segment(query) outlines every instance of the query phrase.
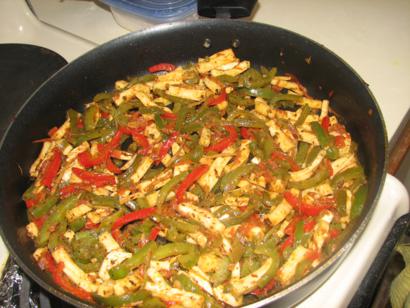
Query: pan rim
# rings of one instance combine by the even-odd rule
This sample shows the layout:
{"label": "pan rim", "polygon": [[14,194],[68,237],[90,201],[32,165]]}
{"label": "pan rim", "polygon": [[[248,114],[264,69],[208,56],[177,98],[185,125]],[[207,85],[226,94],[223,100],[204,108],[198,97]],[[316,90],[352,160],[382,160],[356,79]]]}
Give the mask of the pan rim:
{"label": "pan rim", "polygon": [[[160,25],[137,32],[133,32],[114,39],[90,50],[56,72],[41,85],[26,101],[16,113],[15,117],[17,118],[30,102],[50,81],[58,77],[73,68],[80,65],[84,61],[105,51],[115,49],[117,45],[122,45],[127,42],[133,42],[144,36],[150,35],[155,36],[155,33],[160,32],[172,31],[186,27],[198,27],[203,26],[214,27],[217,22],[220,25],[233,25],[242,26],[247,25],[256,29],[260,28],[268,30],[273,28],[287,34],[306,41],[329,54],[347,68],[354,77],[364,85],[366,84],[357,72],[345,61],[339,56],[325,46],[307,37],[287,29],[267,24],[247,21],[235,20],[198,20],[196,21],[184,21],[168,23]],[[332,256],[302,279],[280,291],[268,297],[246,306],[247,307],[260,307],[287,295],[321,275],[334,264],[344,255],[348,253],[360,237],[367,225],[379,200],[385,182],[388,157],[387,148],[387,132],[385,122],[379,105],[369,87],[365,87],[366,91],[373,103],[377,114],[379,116],[383,131],[384,149],[384,161],[381,169],[382,173],[381,177],[377,186],[377,191],[372,201],[368,204],[369,210],[359,223],[348,239]],[[47,283],[30,269],[15,252],[13,247],[6,237],[2,225],[0,225],[0,233],[7,248],[17,263],[27,275],[47,291],[71,304],[81,307],[91,307],[90,305],[66,293],[56,286]],[[3,146],[10,130],[13,126],[15,122],[11,122],[5,131],[0,143],[0,153],[3,153]],[[1,199],[0,203],[4,203]]]}

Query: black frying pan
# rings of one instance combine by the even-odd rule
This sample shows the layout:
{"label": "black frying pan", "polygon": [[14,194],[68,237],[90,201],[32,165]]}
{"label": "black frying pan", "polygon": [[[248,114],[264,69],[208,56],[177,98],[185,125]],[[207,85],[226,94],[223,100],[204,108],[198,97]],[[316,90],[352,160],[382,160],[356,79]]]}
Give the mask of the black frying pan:
{"label": "black frying pan", "polygon": [[84,102],[89,101],[95,93],[111,88],[115,80],[131,75],[146,73],[146,68],[156,63],[167,62],[182,64],[233,46],[238,58],[250,60],[254,65],[275,66],[281,71],[294,74],[306,85],[311,95],[318,98],[327,98],[330,91],[334,93],[330,103],[335,112],[345,119],[345,123],[358,143],[362,161],[369,179],[369,193],[365,208],[360,218],[350,226],[346,237],[341,241],[340,249],[308,276],[269,298],[252,305],[257,306],[272,303],[282,306],[295,304],[314,291],[333,271],[361,234],[375,206],[385,178],[386,146],[387,142],[385,126],[379,108],[366,83],[355,73],[351,67],[326,48],[298,34],[268,25],[227,20],[212,20],[208,21],[184,22],[160,26],[125,36],[100,46],[66,66],[44,84],[31,97],[21,109],[2,140],[0,151],[0,223],[3,239],[17,262],[28,275],[43,287],[55,295],[72,304],[84,307],[88,306],[55,286],[50,276],[39,268],[31,256],[34,249],[33,243],[27,236],[25,230],[27,219],[21,195],[30,183],[28,173],[29,167],[39,153],[40,145],[32,144],[32,140],[44,137],[49,128],[61,124],[65,118],[66,110],[70,108],[81,109]]}

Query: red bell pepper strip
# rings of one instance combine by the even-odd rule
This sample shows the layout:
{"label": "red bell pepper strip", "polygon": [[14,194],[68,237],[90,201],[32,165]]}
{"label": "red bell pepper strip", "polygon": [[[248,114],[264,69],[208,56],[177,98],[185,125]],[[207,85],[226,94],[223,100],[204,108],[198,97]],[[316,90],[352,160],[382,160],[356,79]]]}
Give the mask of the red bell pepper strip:
{"label": "red bell pepper strip", "polygon": [[323,210],[331,208],[331,206],[325,205],[312,205],[307,203],[301,202],[300,208],[300,212],[304,215],[309,216],[316,216],[320,214]]}
{"label": "red bell pepper strip", "polygon": [[55,134],[54,133],[59,129],[56,127],[51,128],[48,132],[48,136],[51,137]]}
{"label": "red bell pepper strip", "polygon": [[89,230],[96,229],[99,225],[99,223],[94,223],[89,219],[87,219],[87,220],[84,227],[85,227],[85,229]]}
{"label": "red bell pepper strip", "polygon": [[107,157],[105,164],[108,170],[113,173],[116,174],[120,174],[122,172],[120,168],[115,165],[112,161],[110,157]]}
{"label": "red bell pepper strip", "polygon": [[321,124],[321,125],[324,131],[327,133],[329,132],[330,120],[328,116],[326,116],[322,119]]}
{"label": "red bell pepper strip", "polygon": [[96,187],[100,187],[108,185],[115,185],[116,183],[115,177],[111,175],[106,174],[96,173],[84,170],[75,167],[71,169],[75,175],[85,182],[95,185]]}
{"label": "red bell pepper strip", "polygon": [[329,232],[329,237],[332,239],[337,237],[340,233],[341,232],[337,229],[331,229]]}
{"label": "red bell pepper strip", "polygon": [[334,140],[334,143],[337,148],[341,148],[345,146],[345,138],[341,135],[337,135]]}
{"label": "red bell pepper strip", "polygon": [[293,245],[294,241],[295,237],[294,239],[294,234],[290,234],[292,235],[289,235],[287,239],[279,246],[279,250],[283,253],[285,249]]}
{"label": "red bell pepper strip", "polygon": [[111,232],[112,237],[116,240],[115,241],[121,245],[122,245],[122,244],[124,240],[124,238],[123,237],[120,229],[116,229]]}
{"label": "red bell pepper strip", "polygon": [[332,166],[329,160],[327,159],[323,160],[325,161],[325,165],[328,171],[330,177],[332,177],[334,173]]}
{"label": "red bell pepper strip", "polygon": [[223,138],[218,142],[205,148],[205,152],[211,152],[209,151],[217,152],[221,152],[228,147],[234,143],[238,139],[238,135],[236,130],[234,126],[229,125],[225,125],[224,127],[226,131],[227,131],[229,135],[227,137]]}
{"label": "red bell pepper strip", "polygon": [[151,216],[155,213],[156,209],[152,207],[148,208],[145,208],[126,214],[115,221],[112,226],[111,231],[113,231],[120,228],[125,225],[136,220],[140,220]]}
{"label": "red bell pepper strip", "polygon": [[209,166],[204,164],[198,166],[193,169],[191,173],[187,175],[185,179],[180,183],[176,191],[176,198],[178,203],[180,203],[183,201],[184,195],[188,188],[194,183],[204,174],[208,171],[209,167]]}
{"label": "red bell pepper strip", "polygon": [[79,287],[78,287],[70,282],[65,276],[63,272],[64,268],[64,263],[60,261],[55,268],[51,270],[51,272],[53,279],[57,285],[58,285],[63,289],[75,296],[81,299],[88,301],[93,302],[93,300],[92,295],[88,292]]}
{"label": "red bell pepper strip", "polygon": [[148,237],[148,240],[151,241],[155,241],[160,231],[160,228],[159,227],[155,227],[153,228],[152,228]]}
{"label": "red bell pepper strip", "polygon": [[305,233],[308,232],[312,231],[315,225],[316,225],[316,221],[315,220],[311,220],[311,221],[304,224],[304,231]]}
{"label": "red bell pepper strip", "polygon": [[289,191],[285,191],[283,194],[283,195],[285,199],[290,205],[296,209],[298,209],[300,206],[300,200]]}
{"label": "red bell pepper strip", "polygon": [[221,93],[215,97],[213,97],[209,98],[206,102],[208,105],[209,106],[214,106],[219,104],[226,100],[227,96],[225,89],[226,88],[222,89]]}
{"label": "red bell pepper strip", "polygon": [[104,153],[100,153],[95,157],[92,156],[89,150],[85,150],[87,151],[82,152],[79,154],[78,154],[77,158],[80,164],[86,168],[89,168],[98,165],[102,164],[104,161]]}
{"label": "red bell pepper strip", "polygon": [[262,288],[258,288],[249,293],[256,296],[267,296],[269,291],[270,291],[276,286],[276,282],[273,278],[271,281]]}
{"label": "red bell pepper strip", "polygon": [[73,183],[65,186],[60,189],[60,196],[61,198],[65,198],[69,196],[74,193],[78,192],[78,191],[86,189],[89,186],[82,183]]}
{"label": "red bell pepper strip", "polygon": [[307,252],[306,257],[307,259],[313,261],[320,258],[321,256],[320,252],[317,250],[312,250],[312,249]]}
{"label": "red bell pepper strip", "polygon": [[167,112],[162,113],[160,116],[162,119],[172,120],[176,120],[177,119],[177,115],[173,114],[175,113]]}
{"label": "red bell pepper strip", "polygon": [[254,136],[248,128],[242,127],[241,126],[240,131],[241,137],[244,139],[249,139],[253,140],[255,139]]}
{"label": "red bell pepper strip", "polygon": [[154,65],[148,68],[148,71],[151,73],[153,73],[161,71],[168,71],[168,72],[172,71],[176,69],[176,66],[172,64],[168,63],[161,63]]}
{"label": "red bell pepper strip", "polygon": [[149,148],[149,144],[148,140],[146,136],[140,133],[133,133],[132,136],[134,141],[144,149],[148,149]]}
{"label": "red bell pepper strip", "polygon": [[39,202],[35,199],[29,199],[25,200],[26,207],[29,208],[30,208],[36,205]]}
{"label": "red bell pepper strip", "polygon": [[177,137],[178,133],[176,132],[175,132],[171,134],[171,135],[162,145],[159,150],[158,155],[158,156],[155,161],[156,164],[159,164],[171,148]]}
{"label": "red bell pepper strip", "polygon": [[53,151],[53,155],[50,159],[46,166],[41,183],[47,187],[51,188],[53,181],[57,175],[62,163],[62,153],[58,148],[54,148]]}
{"label": "red bell pepper strip", "polygon": [[43,225],[47,217],[46,215],[43,216],[37,219],[33,220],[33,221],[37,227],[38,229],[42,229],[41,228]]}
{"label": "red bell pepper strip", "polygon": [[286,161],[288,162],[290,166],[292,171],[296,171],[300,170],[300,169],[299,165],[295,162],[295,160],[283,153],[278,151],[274,151],[271,155],[271,158],[274,160],[281,160]]}
{"label": "red bell pepper strip", "polygon": [[120,130],[118,130],[107,145],[105,147],[106,151],[110,151],[114,149],[120,145],[121,139],[123,135],[123,132]]}

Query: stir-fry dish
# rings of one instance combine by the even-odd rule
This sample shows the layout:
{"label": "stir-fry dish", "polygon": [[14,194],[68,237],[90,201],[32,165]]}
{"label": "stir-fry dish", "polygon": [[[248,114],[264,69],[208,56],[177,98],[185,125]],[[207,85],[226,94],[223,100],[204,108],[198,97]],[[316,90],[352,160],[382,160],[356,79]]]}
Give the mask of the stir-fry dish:
{"label": "stir-fry dish", "polygon": [[34,141],[42,144],[41,152],[29,170],[34,182],[23,195],[30,222],[26,229],[37,248],[33,255],[38,264],[65,291],[93,304],[107,306],[176,307],[237,307],[256,301],[280,290],[304,277],[334,251],[344,230],[361,213],[367,194],[366,178],[357,156],[357,147],[344,127],[331,111],[328,100],[313,99],[302,84],[291,74],[279,74],[275,68],[253,68],[249,61],[238,59],[230,48],[183,66],[161,63],[148,68],[150,74],[117,81],[112,91],[100,93],[86,103],[82,111],[69,109],[65,123],[48,131],[49,138]]}

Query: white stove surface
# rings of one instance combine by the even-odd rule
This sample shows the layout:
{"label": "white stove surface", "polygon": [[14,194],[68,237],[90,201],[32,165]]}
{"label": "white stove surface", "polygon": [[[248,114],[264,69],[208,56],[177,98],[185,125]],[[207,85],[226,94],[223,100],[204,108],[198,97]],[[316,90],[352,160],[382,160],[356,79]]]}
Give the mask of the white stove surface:
{"label": "white stove surface", "polygon": [[[339,2],[323,0],[305,0],[285,1],[259,0],[259,6],[252,20],[278,26],[297,32],[320,42],[335,52],[350,64],[370,85],[384,115],[389,138],[395,133],[410,106],[407,89],[410,82],[410,2],[406,0],[348,0]],[[96,46],[128,32],[115,23],[109,11],[93,1],[55,0],[33,1],[41,4],[43,15],[38,17],[50,24],[42,23],[33,15],[24,0],[0,0],[0,43],[28,43],[48,48],[62,55],[66,60],[71,61]],[[394,223],[398,218],[409,211],[409,201],[407,191],[397,179],[388,175],[378,204],[366,229],[355,246],[333,275],[314,293],[302,302],[298,307],[345,307],[351,299]],[[9,255],[0,238],[0,273]]]}

